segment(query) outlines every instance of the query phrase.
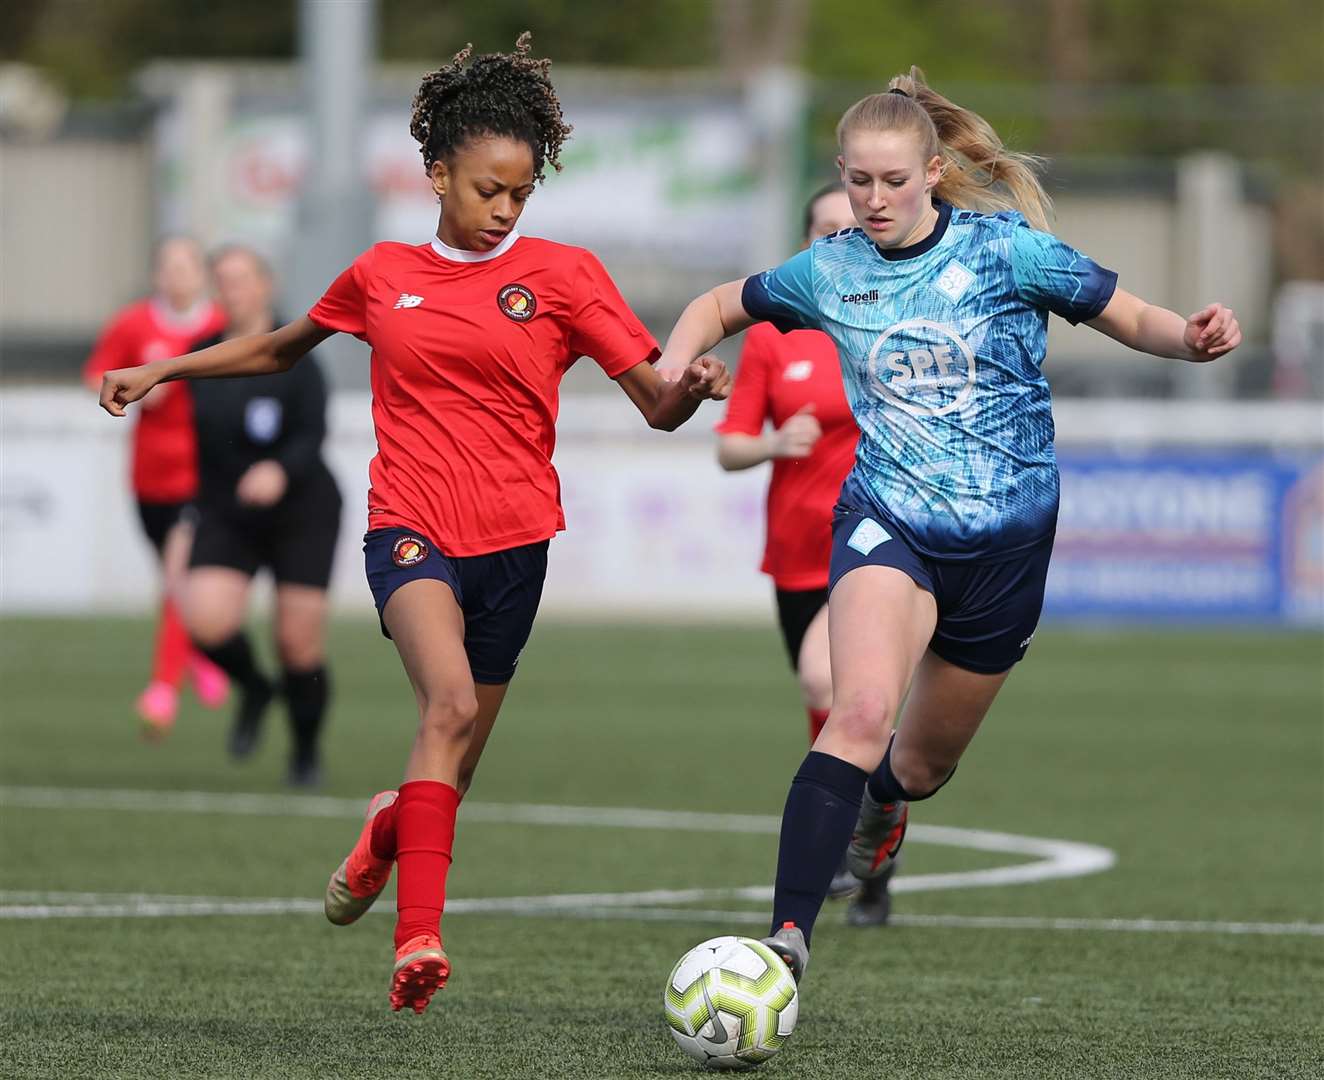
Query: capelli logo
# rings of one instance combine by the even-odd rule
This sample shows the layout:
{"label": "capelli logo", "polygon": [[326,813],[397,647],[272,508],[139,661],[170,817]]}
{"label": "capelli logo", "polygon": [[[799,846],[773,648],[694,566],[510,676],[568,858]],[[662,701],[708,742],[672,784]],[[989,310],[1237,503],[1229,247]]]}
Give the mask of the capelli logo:
{"label": "capelli logo", "polygon": [[879,302],[879,293],[876,288],[867,292],[844,294],[841,297],[841,302],[847,304],[871,304]]}

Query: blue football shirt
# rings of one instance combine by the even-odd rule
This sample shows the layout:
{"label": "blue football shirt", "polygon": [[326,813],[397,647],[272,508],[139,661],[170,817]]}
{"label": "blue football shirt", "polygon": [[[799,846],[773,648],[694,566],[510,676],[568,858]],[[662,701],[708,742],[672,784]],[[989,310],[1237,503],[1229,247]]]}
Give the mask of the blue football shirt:
{"label": "blue football shirt", "polygon": [[1113,295],[1117,276],[1051,235],[1031,228],[1019,212],[985,214],[938,203],[939,220],[929,237],[907,248],[881,250],[857,227],[818,240],[785,263],[746,280],[742,302],[750,315],[785,330],[807,328],[824,330],[837,344],[849,403],[861,431],[855,466],[843,486],[842,501],[896,529],[916,550],[938,559],[997,559],[1030,547],[1050,535],[1055,526],[1059,492],[1049,387],[1042,373],[1050,311],[1075,323],[1097,317]]}

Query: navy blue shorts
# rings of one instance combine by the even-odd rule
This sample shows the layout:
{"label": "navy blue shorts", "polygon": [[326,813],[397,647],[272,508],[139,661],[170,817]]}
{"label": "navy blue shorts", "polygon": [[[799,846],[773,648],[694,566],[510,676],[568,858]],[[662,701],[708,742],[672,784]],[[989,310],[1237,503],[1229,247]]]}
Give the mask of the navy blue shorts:
{"label": "navy blue shorts", "polygon": [[[403,584],[422,578],[438,580],[450,586],[463,613],[465,628],[464,644],[474,682],[499,686],[512,680],[520,654],[528,639],[540,600],[546,572],[548,540],[477,556],[457,557],[445,555],[421,532],[404,528],[389,528],[367,532],[364,543],[367,578],[380,618],[391,595]],[[389,639],[390,635],[383,621],[382,631]]]}
{"label": "navy blue shorts", "polygon": [[937,626],[929,647],[939,657],[963,669],[982,674],[1004,673],[1024,657],[1036,629],[1043,604],[1046,578],[1053,545],[1052,535],[1032,548],[1002,561],[941,561],[918,553],[884,524],[853,509],[838,507],[834,518],[829,590],[848,572],[863,566],[890,566],[901,570],[935,597],[938,615]]}

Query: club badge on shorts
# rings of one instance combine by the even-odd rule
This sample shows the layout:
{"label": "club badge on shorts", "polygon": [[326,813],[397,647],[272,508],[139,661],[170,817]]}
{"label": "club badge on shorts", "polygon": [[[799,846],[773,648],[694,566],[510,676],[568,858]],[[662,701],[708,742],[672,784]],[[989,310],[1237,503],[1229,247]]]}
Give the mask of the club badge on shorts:
{"label": "club badge on shorts", "polygon": [[419,564],[427,558],[429,551],[427,544],[421,539],[414,536],[406,535],[397,539],[392,549],[392,560],[397,567],[406,568]]}
{"label": "club badge on shorts", "polygon": [[501,288],[497,297],[498,307],[504,315],[517,322],[525,322],[532,318],[536,311],[536,299],[533,293],[522,284],[512,283]]}

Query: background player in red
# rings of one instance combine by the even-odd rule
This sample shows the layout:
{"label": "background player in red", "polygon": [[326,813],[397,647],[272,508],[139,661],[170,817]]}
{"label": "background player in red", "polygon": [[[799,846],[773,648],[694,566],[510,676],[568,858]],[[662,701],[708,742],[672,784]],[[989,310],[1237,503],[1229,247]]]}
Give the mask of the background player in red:
{"label": "background player in red", "polygon": [[552,455],[560,379],[579,356],[588,355],[620,385],[652,427],[672,430],[690,417],[703,399],[725,399],[731,381],[720,361],[700,358],[668,382],[653,367],[660,351],[594,256],[585,250],[519,235],[515,226],[547,163],[559,168],[558,153],[569,132],[548,75],[549,61],[530,58],[527,33],[511,53],[470,57],[469,47],[421,82],[410,124],[442,208],[435,239],[420,245],[378,243],[342,273],[308,315],[268,334],[236,338],[195,354],[106,375],[100,403],[115,416],[163,380],[283,371],[335,331],[352,333],[372,345],[372,408],[379,452],[370,466],[369,531],[365,539],[366,570],[385,632],[394,640],[417,698],[419,727],[400,788],[375,795],[358,842],[327,884],[326,912],[333,923],[359,919],[386,886],[394,862],[399,868],[392,1005],[422,1011],[450,973],[439,930],[458,808],[500,708],[540,600],[549,539],[564,526]]}
{"label": "background player in red", "polygon": [[[133,436],[131,480],[143,529],[160,558],[163,580],[162,600],[151,677],[135,705],[148,735],[162,735],[170,729],[178,710],[178,689],[187,673],[201,701],[209,707],[218,707],[226,697],[227,681],[223,673],[192,648],[176,605],[186,571],[191,533],[186,511],[197,490],[196,447],[191,400],[187,386],[162,386],[144,398]],[[107,371],[175,356],[200,338],[218,332],[224,316],[207,295],[207,277],[203,254],[197,243],[188,237],[167,237],[159,243],[154,254],[153,294],[126,307],[107,324],[86,364],[83,379],[96,388]]]}
{"label": "background player in red", "polygon": [[[811,746],[826,722],[833,699],[827,624],[827,604],[832,515],[844,480],[854,462],[858,428],[845,397],[836,347],[828,335],[816,330],[798,330],[782,335],[769,323],[757,323],[746,332],[726,415],[718,427],[718,462],[729,472],[773,462],[766,503],[766,542],[761,570],[773,578],[779,624],[808,715],[809,739]],[[844,858],[828,894],[839,898],[859,892],[847,913],[848,922],[860,926],[885,924],[890,910],[888,887],[892,874],[862,882],[849,873]],[[802,247],[855,224],[848,197],[838,181],[814,191],[805,207]]]}

